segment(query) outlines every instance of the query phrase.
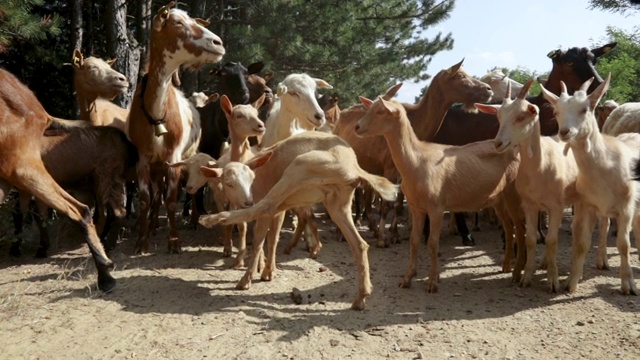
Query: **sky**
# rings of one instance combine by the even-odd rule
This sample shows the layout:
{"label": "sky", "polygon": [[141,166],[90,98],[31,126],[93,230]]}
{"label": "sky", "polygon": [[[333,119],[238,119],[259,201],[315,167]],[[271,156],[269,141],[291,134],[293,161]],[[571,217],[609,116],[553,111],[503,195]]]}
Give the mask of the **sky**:
{"label": "sky", "polygon": [[[453,50],[436,52],[426,72],[432,76],[442,69],[450,67],[464,58],[463,68],[471,75],[481,77],[494,67],[505,67],[511,69],[521,67],[540,73],[551,71],[551,60],[546,56],[551,50],[575,47],[598,47],[607,43],[606,28],[610,26],[629,31],[640,24],[640,12],[624,15],[588,9],[589,0],[537,0],[533,1],[515,0],[458,0],[448,19],[428,29],[424,34],[432,39],[439,32],[446,34],[450,32],[454,40]],[[424,82],[405,81],[397,96],[398,101],[414,103],[421,91],[431,80]]]}

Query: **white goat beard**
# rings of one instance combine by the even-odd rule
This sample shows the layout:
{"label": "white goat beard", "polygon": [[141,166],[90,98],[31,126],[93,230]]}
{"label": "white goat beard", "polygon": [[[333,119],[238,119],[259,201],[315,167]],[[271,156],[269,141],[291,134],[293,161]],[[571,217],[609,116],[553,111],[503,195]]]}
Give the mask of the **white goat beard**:
{"label": "white goat beard", "polygon": [[533,158],[533,151],[531,145],[529,145],[527,149],[527,155],[530,157],[528,158]]}

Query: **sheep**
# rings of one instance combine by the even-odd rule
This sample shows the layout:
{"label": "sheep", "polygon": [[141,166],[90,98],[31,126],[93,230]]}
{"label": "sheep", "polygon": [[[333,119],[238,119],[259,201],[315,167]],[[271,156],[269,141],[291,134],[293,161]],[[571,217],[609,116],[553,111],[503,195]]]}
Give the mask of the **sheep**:
{"label": "sheep", "polygon": [[[394,100],[386,100],[380,96],[375,102],[361,96],[361,101],[368,111],[356,124],[355,131],[358,136],[384,136],[395,164],[402,178],[401,189],[404,194],[410,208],[412,225],[410,240],[410,264],[400,284],[401,287],[410,287],[412,278],[416,275],[416,266],[418,251],[426,214],[430,220],[430,232],[428,243],[431,261],[430,272],[427,284],[427,291],[433,293],[438,291],[438,251],[444,211],[475,211],[498,203],[497,209],[506,233],[507,245],[503,271],[509,271],[513,248],[511,229],[515,226],[518,243],[518,255],[512,281],[519,281],[519,275],[524,263],[523,249],[524,243],[524,224],[520,223],[519,205],[520,201],[514,185],[519,163],[518,155],[512,150],[501,153],[496,152],[492,141],[488,140],[463,146],[443,145],[419,140],[411,126],[404,105]],[[510,216],[505,216],[502,210],[506,207]]]}
{"label": "sheep", "polygon": [[601,133],[605,133],[603,129],[605,123],[611,113],[615,109],[620,106],[616,101],[612,100],[607,100],[603,103],[598,105],[596,109],[598,127]]}
{"label": "sheep", "polygon": [[508,74],[504,74],[500,69],[496,68],[487,74],[480,78],[480,82],[481,81],[491,86],[493,93],[491,101],[495,103],[502,102],[505,96],[507,90],[507,86],[511,86],[511,92],[517,94],[523,88],[523,84],[520,83],[508,77]]}
{"label": "sheep", "polygon": [[624,133],[640,133],[640,102],[628,102],[621,105],[612,110],[604,123],[602,127],[602,133],[614,136]]}
{"label": "sheep", "polygon": [[398,187],[384,178],[370,174],[360,168],[353,150],[344,140],[334,135],[321,132],[302,132],[262,150],[249,164],[263,162],[262,166],[255,165],[255,178],[251,188],[254,200],[258,202],[250,208],[220,213],[203,217],[202,224],[209,227],[219,223],[228,224],[256,220],[253,230],[253,249],[249,267],[237,285],[236,289],[248,289],[256,272],[265,236],[269,230],[267,238],[268,250],[267,261],[260,278],[265,281],[273,280],[275,265],[275,253],[279,231],[286,210],[295,207],[305,207],[318,203],[323,203],[332,220],[337,224],[348,243],[357,265],[358,273],[358,291],[351,307],[358,310],[364,309],[366,299],[371,293],[372,287],[370,277],[367,251],[369,246],[360,236],[353,222],[350,209],[355,187],[362,181],[369,183],[386,200],[391,201],[396,195]]}
{"label": "sheep", "polygon": [[[587,90],[594,79],[587,80],[572,96],[568,95],[566,85],[562,81],[560,97],[542,87],[543,96],[553,105],[559,125],[559,137],[573,153],[578,167],[576,189],[581,198],[575,207],[575,215],[572,225],[573,238],[571,271],[566,285],[567,291],[574,292],[582,275],[585,256],[589,248],[596,215],[616,218],[618,229],[616,243],[621,259],[620,273],[622,294],[638,294],[630,264],[630,250],[629,233],[634,227],[634,234],[640,234],[640,217],[637,208],[640,194],[632,178],[632,166],[637,160],[639,155],[637,150],[640,146],[640,134],[630,134],[619,139],[599,132],[594,111],[596,106],[609,87],[611,74],[606,80],[587,96]],[[640,236],[635,236],[636,244],[640,249]]]}
{"label": "sheep", "polygon": [[535,272],[535,258],[539,211],[547,210],[549,214],[549,227],[546,238],[546,253],[548,286],[551,293],[560,291],[556,258],[559,228],[562,222],[565,207],[574,204],[579,198],[576,188],[578,168],[572,152],[563,155],[564,145],[555,137],[540,136],[539,107],[524,99],[534,79],[530,79],[522,88],[514,101],[510,100],[511,90],[509,84],[502,105],[494,105],[474,104],[480,111],[497,115],[501,126],[494,140],[496,150],[500,152],[508,151],[515,146],[520,154],[520,164],[515,182],[516,189],[521,198],[526,220],[526,263],[520,285],[527,287],[531,285],[532,277]]}
{"label": "sheep", "polygon": [[221,38],[206,28],[207,21],[191,18],[185,11],[173,8],[175,1],[161,8],[152,20],[148,72],[138,84],[128,118],[128,137],[139,151],[139,160],[137,166],[140,204],[139,219],[140,229],[134,250],[136,254],[148,252],[150,227],[147,218],[151,204],[150,187],[152,179],[155,183],[153,188],[157,192],[166,185],[165,205],[169,222],[168,252],[179,253],[181,248],[175,211],[181,169],[166,167],[166,162],[174,163],[195,153],[201,138],[200,117],[198,111],[172,83],[171,79],[181,66],[196,68],[204,64],[220,61],[225,53]]}

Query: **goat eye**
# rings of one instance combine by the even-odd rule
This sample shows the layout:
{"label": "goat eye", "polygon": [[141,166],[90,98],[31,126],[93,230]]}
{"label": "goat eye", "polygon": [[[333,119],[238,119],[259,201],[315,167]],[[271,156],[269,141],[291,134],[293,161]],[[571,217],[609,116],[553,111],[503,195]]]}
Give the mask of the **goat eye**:
{"label": "goat eye", "polygon": [[575,64],[572,62],[567,62],[568,67],[569,66],[573,66]]}

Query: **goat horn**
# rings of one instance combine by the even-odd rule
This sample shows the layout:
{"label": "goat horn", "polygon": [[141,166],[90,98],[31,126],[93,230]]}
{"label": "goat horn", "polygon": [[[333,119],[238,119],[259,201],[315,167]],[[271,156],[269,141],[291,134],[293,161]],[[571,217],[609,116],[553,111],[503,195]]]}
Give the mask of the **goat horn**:
{"label": "goat horn", "polygon": [[568,93],[568,91],[565,83],[563,82],[565,81],[561,81],[560,83],[561,87],[561,93],[569,94]]}
{"label": "goat horn", "polygon": [[521,99],[525,99],[526,96],[534,81],[534,79],[532,78],[530,78],[521,89],[517,97],[517,98]]}
{"label": "goat horn", "polygon": [[175,5],[175,1],[172,1],[166,5],[162,7],[158,10],[157,14],[161,14],[168,11],[170,9]]}
{"label": "goat horn", "polygon": [[594,77],[591,77],[591,78],[584,82],[580,88],[579,90],[585,91],[586,92],[591,84],[594,80]]}
{"label": "goat horn", "polygon": [[504,100],[507,101],[511,99],[511,82],[508,82],[507,85],[507,89],[505,95]]}

